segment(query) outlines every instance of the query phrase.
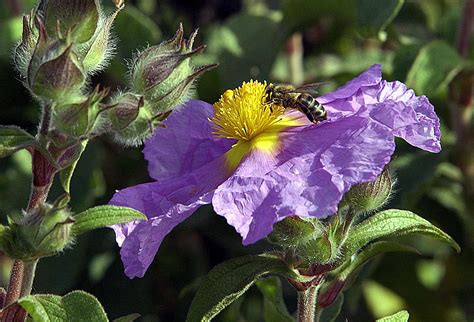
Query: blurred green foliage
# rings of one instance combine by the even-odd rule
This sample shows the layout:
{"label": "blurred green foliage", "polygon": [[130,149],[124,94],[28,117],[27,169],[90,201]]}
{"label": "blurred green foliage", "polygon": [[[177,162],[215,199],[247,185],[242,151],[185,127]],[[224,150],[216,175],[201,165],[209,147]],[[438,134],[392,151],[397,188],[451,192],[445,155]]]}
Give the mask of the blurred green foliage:
{"label": "blurred green foliage", "polygon": [[[474,246],[472,242],[474,217],[463,190],[465,177],[455,162],[456,137],[453,132],[450,110],[454,106],[448,85],[462,73],[472,73],[474,53],[472,40],[468,59],[459,56],[455,47],[456,35],[463,11],[463,3],[459,0],[388,1],[372,0],[228,0],[172,1],[139,0],[126,2],[126,9],[118,15],[115,31],[117,42],[116,56],[107,71],[95,76],[94,80],[115,89],[125,88],[127,84],[127,62],[135,52],[172,35],[181,21],[188,32],[197,27],[201,30],[197,41],[208,45],[200,63],[220,62],[220,67],[203,76],[196,89],[196,96],[213,103],[223,91],[250,79],[286,82],[301,78],[306,82],[330,82],[323,90],[328,91],[350,79],[374,63],[383,63],[384,79],[404,81],[420,95],[428,95],[442,121],[444,150],[438,155],[421,152],[400,141],[392,164],[398,179],[396,193],[387,208],[409,209],[425,217],[455,238],[464,250],[457,256],[447,246],[423,239],[407,239],[408,243],[430,255],[423,258],[407,253],[389,255],[366,266],[346,296],[339,320],[368,321],[406,309],[410,312],[410,321],[471,321],[474,317]],[[82,289],[97,296],[112,319],[134,312],[142,314],[141,321],[183,321],[201,277],[214,265],[238,255],[253,253],[271,247],[264,241],[246,248],[241,245],[239,236],[207,205],[167,237],[146,276],[139,280],[128,280],[124,274],[112,231],[105,229],[81,236],[74,247],[58,257],[44,259],[39,264],[34,292],[64,294],[73,289]],[[140,149],[124,149],[106,138],[92,143],[81,159],[71,186],[73,211],[79,212],[91,206],[107,203],[114,190],[149,180]],[[0,92],[1,124],[17,124],[34,134],[40,111],[19,81],[10,58],[11,49],[21,36],[21,13],[31,9],[35,0],[8,0],[0,2]],[[22,151],[0,161],[0,210],[4,221],[7,213],[18,212],[25,206],[29,191],[29,153]],[[269,306],[267,297],[281,297],[273,287],[279,283],[271,280],[253,288],[216,319],[222,321],[271,321],[269,317],[283,309]],[[295,310],[295,292],[282,280],[283,297],[291,313]],[[4,256],[0,257],[2,285],[6,282],[10,261]],[[58,182],[52,191],[51,200],[62,192]],[[295,35],[301,36],[302,42],[291,42]],[[112,8],[112,0],[105,5]]]}

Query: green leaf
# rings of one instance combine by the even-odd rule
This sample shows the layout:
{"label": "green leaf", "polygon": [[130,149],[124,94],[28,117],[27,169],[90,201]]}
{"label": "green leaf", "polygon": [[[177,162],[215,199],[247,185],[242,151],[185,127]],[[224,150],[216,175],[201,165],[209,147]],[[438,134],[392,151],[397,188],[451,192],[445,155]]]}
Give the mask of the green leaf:
{"label": "green leaf", "polygon": [[21,298],[18,303],[24,308],[33,319],[34,321],[39,322],[62,321],[66,321],[68,317],[65,309],[62,304],[62,299],[60,296],[52,295],[32,295]]}
{"label": "green leaf", "polygon": [[108,322],[107,316],[102,306],[98,300],[92,295],[82,291],[74,291],[69,293],[62,298],[62,304],[65,309],[67,313],[68,319],[67,321],[73,322],[76,321],[78,322],[83,321]]}
{"label": "green leaf", "polygon": [[85,321],[108,322],[107,316],[102,306],[96,298],[90,294],[82,291],[73,291],[62,297],[54,295],[32,295],[24,297],[19,300],[19,304],[30,314],[34,321],[41,322],[65,321],[76,322]]}
{"label": "green leaf", "polygon": [[350,254],[350,258],[342,265],[333,271],[334,274],[344,280],[358,268],[371,258],[378,255],[389,252],[408,252],[419,253],[415,248],[405,245],[399,244],[394,242],[386,241],[380,241],[370,244],[364,248],[358,253],[354,255]]}
{"label": "green leaf", "polygon": [[36,145],[36,141],[34,137],[30,134],[24,130],[16,126],[0,126],[0,157],[4,157],[9,155],[21,149]]}
{"label": "green leaf", "polygon": [[241,85],[243,79],[251,78],[262,80],[268,79],[273,65],[279,51],[283,45],[285,38],[285,32],[280,24],[267,17],[241,14],[231,17],[224,25],[215,27],[210,33],[207,43],[206,53],[215,57],[220,64],[216,71],[221,81],[222,90],[226,88],[232,88]]}
{"label": "green leaf", "polygon": [[131,208],[107,205],[91,208],[79,214],[74,217],[76,221],[72,228],[73,235],[79,235],[85,232],[99,228],[107,227],[112,225],[124,223],[137,220],[147,220],[146,216],[140,212]]}
{"label": "green leaf", "polygon": [[407,76],[406,83],[408,87],[412,88],[419,94],[432,95],[441,87],[448,84],[464,66],[463,60],[457,53],[454,48],[444,41],[436,40],[424,46],[419,52]]}
{"label": "green leaf", "polygon": [[404,0],[386,0],[382,1],[378,0],[356,0],[357,12],[357,18],[359,25],[372,30],[376,32],[380,32],[386,29],[386,28],[393,20],[396,17],[404,3]]}
{"label": "green leaf", "polygon": [[460,246],[450,236],[423,218],[409,211],[394,209],[380,212],[370,217],[354,227],[351,230],[345,244],[347,248],[347,254],[352,254],[369,243],[381,238],[387,238],[407,235],[411,234],[426,235],[447,243],[453,247],[456,251],[460,252]]}
{"label": "green leaf", "polygon": [[376,320],[376,322],[408,322],[409,318],[409,314],[406,310],[402,310],[395,314],[379,319]]}
{"label": "green leaf", "polygon": [[279,274],[294,279],[301,280],[303,277],[290,267],[281,259],[264,255],[251,255],[232,259],[218,265],[211,270],[204,279],[196,295],[191,304],[186,321],[190,322],[203,321],[209,321],[230,304],[246,292],[255,281],[268,274]]}
{"label": "green leaf", "polygon": [[113,320],[113,322],[132,322],[139,318],[141,315],[137,313],[133,313]]}
{"label": "green leaf", "polygon": [[79,144],[81,144],[77,159],[68,167],[62,170],[59,174],[61,185],[66,193],[70,194],[70,184],[74,171],[81,156],[86,147],[88,142],[84,141]]}
{"label": "green leaf", "polygon": [[263,302],[264,310],[264,318],[265,322],[290,322],[295,320],[289,313],[283,299],[281,287],[281,280],[277,277],[273,277],[263,280],[256,281],[257,286],[263,295],[264,299],[264,304]]}
{"label": "green leaf", "polygon": [[329,306],[323,309],[322,314],[321,312],[320,322],[334,322],[341,312],[344,301],[344,296],[342,292],[341,292],[333,303]]}

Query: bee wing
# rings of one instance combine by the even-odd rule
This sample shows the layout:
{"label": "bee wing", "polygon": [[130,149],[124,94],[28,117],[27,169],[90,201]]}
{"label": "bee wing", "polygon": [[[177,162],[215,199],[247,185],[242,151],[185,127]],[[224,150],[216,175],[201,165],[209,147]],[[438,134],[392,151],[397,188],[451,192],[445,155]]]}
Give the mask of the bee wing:
{"label": "bee wing", "polygon": [[322,85],[327,84],[329,84],[329,82],[320,82],[318,83],[312,83],[299,86],[293,89],[285,91],[281,91],[284,93],[304,93],[313,94],[318,93],[317,88]]}

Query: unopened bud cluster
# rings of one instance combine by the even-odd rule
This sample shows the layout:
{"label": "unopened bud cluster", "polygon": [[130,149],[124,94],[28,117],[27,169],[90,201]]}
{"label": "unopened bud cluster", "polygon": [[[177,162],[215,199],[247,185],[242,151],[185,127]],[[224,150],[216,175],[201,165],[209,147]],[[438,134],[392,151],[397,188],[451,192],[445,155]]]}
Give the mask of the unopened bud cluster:
{"label": "unopened bud cluster", "polygon": [[355,186],[347,193],[339,206],[341,210],[339,214],[332,216],[325,220],[310,218],[288,217],[274,225],[273,230],[268,239],[272,243],[280,245],[289,256],[293,257],[292,261],[296,263],[296,267],[308,271],[315,265],[329,267],[336,267],[339,259],[345,257],[343,244],[349,234],[354,216],[361,213],[370,213],[382,206],[389,198],[392,187],[392,178],[389,170],[385,169],[374,181]]}
{"label": "unopened bud cluster", "polygon": [[52,256],[63,250],[72,243],[71,229],[74,222],[72,215],[66,208],[58,208],[48,204],[45,204],[20,217],[12,219],[9,227],[3,227],[1,242],[2,250],[11,258],[27,261],[32,261],[44,257]]}
{"label": "unopened bud cluster", "polygon": [[188,40],[184,39],[182,24],[173,38],[158,45],[148,48],[136,55],[131,66],[131,78],[130,91],[116,96],[111,102],[109,116],[115,138],[126,145],[135,145],[151,134],[154,127],[161,125],[161,121],[165,119],[172,110],[191,97],[193,82],[201,75],[216,65],[194,66],[191,59],[203,51],[204,45],[193,49],[193,44],[198,31],[192,34]]}
{"label": "unopened bud cluster", "polygon": [[14,53],[15,64],[26,87],[42,105],[51,108],[52,120],[51,130],[55,137],[61,137],[61,143],[66,142],[72,144],[110,131],[118,141],[127,145],[135,145],[141,143],[168,116],[171,111],[190,97],[193,83],[197,77],[216,65],[194,66],[190,59],[203,51],[204,46],[192,49],[197,32],[193,33],[187,41],[183,37],[183,29],[181,25],[174,37],[170,40],[144,50],[135,57],[131,66],[131,83],[128,91],[113,95],[106,105],[103,101],[109,95],[107,90],[88,91],[89,76],[105,67],[115,46],[111,33],[112,25],[122,6],[110,14],[105,13],[99,0],[41,0],[35,9],[28,15],[23,17],[23,32],[22,39]]}

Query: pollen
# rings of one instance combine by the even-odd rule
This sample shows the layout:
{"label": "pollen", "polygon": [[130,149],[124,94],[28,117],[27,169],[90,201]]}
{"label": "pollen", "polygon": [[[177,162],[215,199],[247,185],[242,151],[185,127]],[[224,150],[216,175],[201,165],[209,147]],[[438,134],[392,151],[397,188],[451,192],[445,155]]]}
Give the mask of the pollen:
{"label": "pollen", "polygon": [[285,109],[281,106],[272,103],[267,101],[267,95],[265,91],[266,83],[261,83],[257,81],[244,82],[238,89],[225,91],[218,102],[214,104],[215,115],[210,119],[214,133],[218,137],[236,139],[240,141],[250,141],[254,138],[263,133],[273,125],[281,120]]}

